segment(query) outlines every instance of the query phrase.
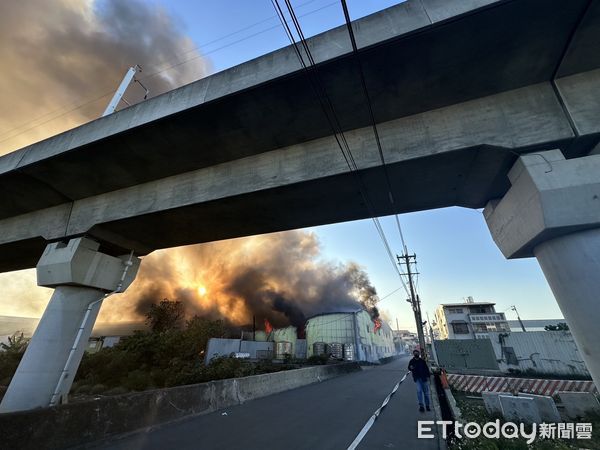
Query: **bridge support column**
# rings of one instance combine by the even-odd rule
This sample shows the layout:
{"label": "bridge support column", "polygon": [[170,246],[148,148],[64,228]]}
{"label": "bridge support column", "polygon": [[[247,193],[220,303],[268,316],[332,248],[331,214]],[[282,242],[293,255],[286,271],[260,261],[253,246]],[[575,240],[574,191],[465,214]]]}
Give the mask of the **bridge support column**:
{"label": "bridge support column", "polygon": [[76,238],[64,243],[52,243],[47,246],[37,266],[38,285],[56,288],[3,399],[0,408],[1,413],[44,407],[60,403],[68,394],[103,300],[109,293],[122,292],[129,286],[136,276],[140,260],[132,256],[114,257],[98,252],[99,244],[87,238]]}
{"label": "bridge support column", "polygon": [[496,243],[507,258],[535,256],[539,263],[573,335],[575,341],[596,385],[600,387],[600,284],[600,154],[565,161],[561,151],[555,150],[521,156],[508,174],[512,186],[502,199],[489,202],[484,211],[485,218]]}

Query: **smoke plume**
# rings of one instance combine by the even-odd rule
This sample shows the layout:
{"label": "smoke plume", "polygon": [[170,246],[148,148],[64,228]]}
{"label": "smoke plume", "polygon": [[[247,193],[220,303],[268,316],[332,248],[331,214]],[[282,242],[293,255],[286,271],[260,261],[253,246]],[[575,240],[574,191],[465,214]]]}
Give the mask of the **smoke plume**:
{"label": "smoke plume", "polygon": [[[148,5],[137,0],[36,0],[10,1],[0,1],[0,58],[2,69],[0,73],[0,155],[74,127],[100,116],[129,67],[136,64],[141,65],[143,82],[150,90],[151,97],[203,77],[210,71],[210,65],[194,48],[193,42],[186,36],[183,24],[159,6]],[[28,316],[39,316],[53,291],[35,287],[35,272],[28,270],[14,273],[0,274],[0,314]],[[144,92],[139,85],[133,84],[124,96],[131,104],[142,99]],[[167,70],[162,70],[183,59],[189,61]],[[160,71],[156,76],[147,76]]]}
{"label": "smoke plume", "polygon": [[151,305],[165,298],[182,301],[188,316],[198,315],[204,317],[224,319],[234,326],[252,323],[253,315],[260,325],[265,317],[276,327],[291,325],[301,327],[307,317],[325,312],[354,311],[362,307],[372,309],[378,300],[376,291],[365,272],[355,263],[340,264],[321,260],[318,240],[315,234],[302,231],[285,232],[198,245],[156,252],[144,258],[138,277],[126,293],[107,301],[103,307],[99,321],[141,320]]}
{"label": "smoke plume", "polygon": [[[184,33],[184,25],[160,7],[146,4],[136,0],[51,0],[28,0],[24,1],[5,1],[0,3],[0,59],[2,66],[0,89],[0,155],[100,116],[129,67],[138,64],[145,70],[140,76],[149,88],[151,97],[207,75],[209,68],[207,63],[194,49],[194,44]],[[133,104],[143,98],[144,90],[138,85],[132,85],[126,95],[128,101]],[[181,60],[189,61],[153,76],[147,77]],[[84,107],[68,112],[84,102]]]}
{"label": "smoke plume", "polygon": [[[140,64],[144,70],[141,77],[153,96],[205,76],[210,69],[209,63],[196,52],[181,23],[158,6],[150,6],[137,0],[29,0],[0,2],[0,59],[3,63],[0,78],[0,155],[97,118],[106,106],[129,66]],[[103,306],[99,320],[104,322],[142,320],[150,305],[165,298],[183,301],[187,314],[226,319],[229,323],[238,325],[251,323],[253,314],[260,325],[265,317],[275,326],[302,325],[306,317],[323,312],[356,310],[361,303],[375,314],[376,292],[365,273],[355,263],[339,264],[320,260],[318,240],[314,234],[295,231],[155,252],[145,258],[138,278],[126,293],[107,300]],[[49,288],[35,288],[35,273],[30,270],[0,275],[0,314],[40,316],[52,292]],[[143,89],[133,84],[125,96],[131,104],[141,100]],[[166,71],[161,70],[183,59],[190,61]]]}

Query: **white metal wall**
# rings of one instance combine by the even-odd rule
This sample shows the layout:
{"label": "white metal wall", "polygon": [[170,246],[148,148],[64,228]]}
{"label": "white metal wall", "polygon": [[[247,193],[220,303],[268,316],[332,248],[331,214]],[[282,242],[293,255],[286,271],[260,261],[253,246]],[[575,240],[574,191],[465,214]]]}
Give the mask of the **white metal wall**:
{"label": "white metal wall", "polygon": [[[379,330],[375,333],[373,320],[365,310],[357,313],[342,313],[326,314],[310,318],[306,324],[307,352],[308,357],[313,355],[313,344],[317,342],[359,345],[357,359],[376,362],[380,359],[394,355],[396,352],[391,328],[384,322]],[[356,334],[358,327],[358,340]]]}
{"label": "white metal wall", "polygon": [[336,313],[334,314],[326,314],[310,318],[307,322],[306,329],[307,357],[313,356],[313,346],[315,342],[350,344],[356,344],[354,318],[354,313]]}
{"label": "white metal wall", "polygon": [[[490,332],[489,336],[501,370],[506,372],[510,369],[517,369],[524,372],[531,371],[542,374],[590,376],[588,371],[570,332],[566,331],[539,331],[535,332],[516,332],[506,333]],[[508,364],[506,356],[502,351],[501,336],[503,336],[504,346],[513,348],[519,364]]]}
{"label": "white metal wall", "polygon": [[228,356],[232,353],[241,352],[249,352],[251,358],[257,358],[257,351],[268,351],[273,352],[274,342],[254,341],[242,341],[238,339],[212,338],[209,339],[205,356],[205,364],[208,364],[213,357]]}

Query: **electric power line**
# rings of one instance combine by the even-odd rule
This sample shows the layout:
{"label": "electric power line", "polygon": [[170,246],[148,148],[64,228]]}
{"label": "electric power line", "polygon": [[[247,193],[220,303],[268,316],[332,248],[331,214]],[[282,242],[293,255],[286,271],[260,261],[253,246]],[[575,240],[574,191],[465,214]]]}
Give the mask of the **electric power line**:
{"label": "electric power line", "polygon": [[[25,133],[76,111],[114,93],[114,88],[80,104],[74,103],[68,104],[41,115],[35,118],[0,133],[1,138],[28,125],[30,125],[44,118],[63,110],[73,104],[73,108],[27,128],[0,141],[2,143],[17,137]],[[178,60],[149,74],[138,78],[141,82],[170,70],[188,63],[197,59],[217,52],[277,28],[280,25],[274,25],[219,47],[184,60]],[[276,18],[276,16],[272,16],[241,29],[192,48],[179,55],[180,56],[196,51],[201,51],[201,48],[212,44],[218,42]],[[335,5],[338,2],[331,2],[305,13],[299,17],[304,17],[315,13]],[[297,6],[302,7],[314,2],[315,0],[310,0]]]}
{"label": "electric power line", "polygon": [[[279,25],[272,26],[239,39],[212,50],[195,55],[188,59],[177,62],[141,78],[142,80],[150,78],[171,69],[179,66],[196,59],[212,54],[236,44],[279,27]],[[301,15],[300,17],[304,17],[327,8],[336,4],[338,2],[332,2],[327,4]],[[201,46],[199,46],[186,52],[187,53],[194,51],[201,51]],[[235,34],[238,32],[236,32],[219,39],[210,42],[213,43]],[[260,22],[261,23],[274,18],[274,16]],[[305,5],[316,0],[312,0],[301,5]],[[252,28],[252,26],[246,28]],[[204,44],[205,47],[208,44]]]}
{"label": "electric power line", "polygon": [[[341,0],[342,7],[347,28],[351,43],[353,55],[357,63],[360,77],[361,85],[365,99],[378,151],[388,189],[389,200],[393,208],[394,206],[394,199],[390,177],[386,164],[382,146],[375,118],[371,99],[366,82],[362,63],[358,49],[347,5],[346,0]],[[408,252],[398,214],[394,210],[395,219],[402,244],[404,253]]]}
{"label": "electric power line", "polygon": [[304,70],[307,74],[319,102],[332,129],[335,139],[346,162],[358,185],[360,193],[371,217],[391,263],[398,275],[408,295],[408,289],[397,266],[387,238],[379,220],[374,212],[374,208],[366,190],[366,187],[358,174],[358,167],[347,142],[334,107],[324,88],[316,63],[308,46],[297,17],[289,0],[284,0],[300,41],[312,69],[312,72],[305,62],[299,47],[289,26],[278,0],[271,0],[289,39]]}
{"label": "electric power line", "polygon": [[387,298],[391,296],[403,288],[403,286],[402,286],[398,288],[389,293],[384,296],[379,298],[379,301],[382,301]]}

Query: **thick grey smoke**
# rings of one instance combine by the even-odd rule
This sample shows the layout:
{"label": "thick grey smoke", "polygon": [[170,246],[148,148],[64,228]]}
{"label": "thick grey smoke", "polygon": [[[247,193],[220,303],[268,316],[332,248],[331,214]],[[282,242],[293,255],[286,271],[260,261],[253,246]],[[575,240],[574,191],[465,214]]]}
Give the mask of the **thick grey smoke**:
{"label": "thick grey smoke", "polygon": [[[192,61],[144,80],[152,96],[202,77],[209,71],[208,63],[192,50],[194,45],[186,36],[182,24],[158,6],[150,6],[137,0],[24,0],[0,2],[0,59],[3,65],[0,78],[0,155],[80,124],[100,116],[129,66],[139,63],[144,69],[142,78],[184,58]],[[150,304],[165,298],[184,301],[188,314],[228,319],[233,325],[250,323],[254,314],[260,322],[265,317],[274,325],[301,324],[305,317],[322,312],[355,310],[361,301],[369,309],[376,303],[376,292],[365,273],[355,264],[338,264],[320,260],[318,242],[314,234],[296,231],[156,252],[145,259],[138,279],[126,294],[109,299],[102,308],[100,321],[141,320]],[[32,270],[16,274],[0,274],[0,285],[4,295],[0,304],[0,314],[39,316],[52,291],[35,287],[35,275]],[[48,121],[57,114],[44,115],[59,109],[61,114],[69,110],[62,105],[76,105],[105,93],[109,94],[73,112]],[[144,92],[134,85],[125,97],[131,102],[139,101]]]}
{"label": "thick grey smoke", "polygon": [[[143,80],[153,96],[205,76],[209,69],[207,62],[194,50],[194,44],[186,36],[183,24],[159,6],[145,4],[138,0],[25,0],[21,1],[4,1],[0,3],[0,59],[2,66],[0,81],[0,153],[2,154],[98,117],[102,112],[129,67],[139,63],[144,70],[140,77],[147,76],[184,59],[190,61]],[[139,101],[145,92],[137,85],[133,85],[125,97],[132,103]],[[47,122],[51,118],[89,100],[103,96],[75,111]],[[41,125],[29,131],[29,127]],[[59,109],[57,113],[45,115]]]}
{"label": "thick grey smoke", "polygon": [[295,325],[302,326],[306,317],[324,312],[354,311],[362,306],[371,309],[378,300],[376,291],[365,272],[356,263],[338,264],[322,260],[316,234],[300,231],[291,231],[254,237],[190,246],[152,254],[144,259],[137,280],[122,297],[103,306],[101,319],[105,321],[123,317],[126,307],[129,321],[142,318],[151,305],[165,298],[182,301],[189,316],[196,315],[214,318],[223,318],[236,325],[250,324],[254,315],[260,324],[265,317],[275,326]]}
{"label": "thick grey smoke", "polygon": [[[194,45],[188,37],[182,23],[159,6],[134,0],[2,0],[0,7],[0,155],[22,147],[99,117],[130,66],[140,64],[144,70],[142,77],[182,60],[191,61],[144,80],[153,96],[205,76],[210,69],[209,64],[193,49]],[[16,273],[0,274],[0,314],[40,316],[52,290],[36,287],[34,271],[22,271]],[[133,103],[143,98],[143,90],[137,85],[132,85],[125,97]],[[94,98],[98,99],[81,108],[68,113],[75,106]]]}

